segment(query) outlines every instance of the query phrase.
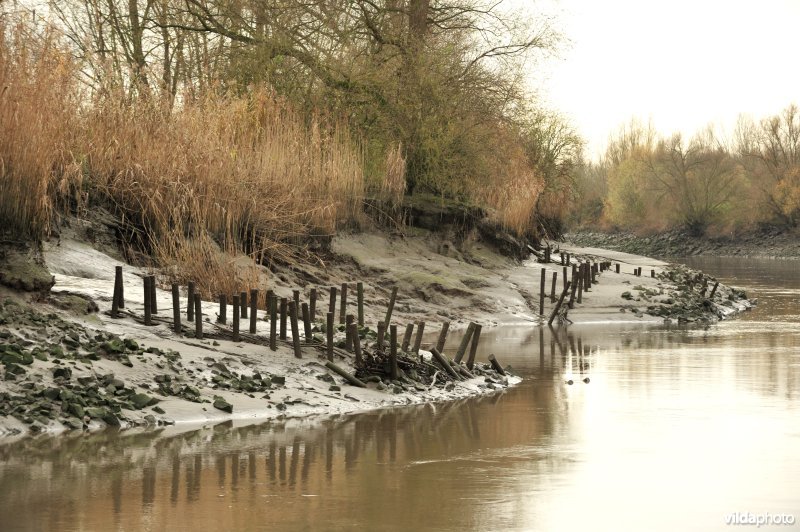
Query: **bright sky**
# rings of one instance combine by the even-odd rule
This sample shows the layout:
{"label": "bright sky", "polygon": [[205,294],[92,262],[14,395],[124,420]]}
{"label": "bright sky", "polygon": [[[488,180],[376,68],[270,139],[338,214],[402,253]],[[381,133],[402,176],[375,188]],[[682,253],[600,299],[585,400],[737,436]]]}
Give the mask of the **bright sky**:
{"label": "bright sky", "polygon": [[[800,0],[677,0],[663,1],[641,0],[552,0],[558,26],[572,43],[549,66],[544,81],[540,71],[533,76],[542,83],[551,105],[565,114],[579,130],[587,142],[586,156],[594,158],[605,149],[609,134],[635,116],[646,122],[651,119],[658,132],[666,133],[677,131],[690,135],[712,122],[730,132],[740,114],[750,114],[756,119],[779,112],[792,102],[800,103],[800,69],[797,64],[800,47]],[[535,9],[543,4],[522,0]]]}

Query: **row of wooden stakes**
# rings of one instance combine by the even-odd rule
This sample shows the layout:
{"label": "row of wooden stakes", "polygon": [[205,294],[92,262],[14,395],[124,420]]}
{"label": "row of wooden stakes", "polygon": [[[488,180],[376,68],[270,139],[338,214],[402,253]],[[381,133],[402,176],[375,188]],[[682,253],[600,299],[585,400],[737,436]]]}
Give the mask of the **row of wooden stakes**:
{"label": "row of wooden stakes", "polygon": [[[317,289],[311,288],[308,302],[300,302],[300,290],[293,290],[293,298],[280,298],[271,290],[267,290],[264,301],[267,312],[265,318],[270,323],[269,346],[271,350],[276,351],[278,339],[287,341],[287,327],[291,326],[292,342],[296,358],[302,358],[299,323],[302,318],[306,344],[318,343],[313,336],[313,325],[316,321]],[[355,354],[355,363],[358,367],[363,363],[359,327],[364,327],[364,296],[363,283],[359,281],[356,285],[357,301],[357,314],[347,314],[348,283],[343,283],[340,290],[335,287],[330,288],[328,309],[325,326],[326,340],[325,345],[328,362],[334,362],[334,336],[337,295],[340,299],[339,324],[345,324],[345,351]],[[406,326],[402,342],[398,342],[398,326],[390,323],[398,291],[397,287],[393,286],[384,320],[378,323],[376,349],[381,354],[385,350],[387,327],[389,323],[389,346],[392,374],[397,370],[396,358],[398,346],[403,352],[418,354],[421,344],[425,327],[425,321],[417,322],[414,336],[415,323],[410,323]],[[232,341],[241,341],[241,319],[249,319],[249,333],[256,334],[259,289],[252,290],[232,296]],[[466,364],[470,370],[473,366],[482,327],[475,323],[470,323],[456,353],[455,362],[460,363],[469,349]],[[195,324],[194,338],[203,339],[203,328],[201,298],[193,282],[189,282],[186,315],[187,320]],[[155,277],[151,275],[143,277],[144,289],[144,325],[153,325],[153,315],[158,314]],[[116,266],[111,316],[119,318],[119,309],[124,309],[123,273],[121,266]],[[172,283],[173,330],[179,335],[183,333],[181,320],[180,285]],[[450,323],[446,320],[442,325],[436,344],[431,350],[436,360],[442,357]],[[227,323],[228,298],[224,294],[219,296],[219,311],[217,323],[223,325]]]}

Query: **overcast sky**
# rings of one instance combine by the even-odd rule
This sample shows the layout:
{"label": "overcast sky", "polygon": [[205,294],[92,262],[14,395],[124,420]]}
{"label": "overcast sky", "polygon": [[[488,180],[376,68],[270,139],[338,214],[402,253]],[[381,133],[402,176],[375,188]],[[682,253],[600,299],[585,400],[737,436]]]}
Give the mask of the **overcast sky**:
{"label": "overcast sky", "polygon": [[[553,0],[547,8],[555,12],[557,24],[571,43],[541,71],[532,74],[554,107],[569,117],[587,141],[587,155],[594,157],[605,148],[609,134],[634,116],[646,121],[650,118],[658,130],[665,133],[676,131],[691,134],[711,122],[731,130],[741,112],[758,118],[778,112],[792,102],[800,103],[800,0],[677,0],[663,1],[641,0]],[[543,5],[532,0],[519,0],[537,9]]]}

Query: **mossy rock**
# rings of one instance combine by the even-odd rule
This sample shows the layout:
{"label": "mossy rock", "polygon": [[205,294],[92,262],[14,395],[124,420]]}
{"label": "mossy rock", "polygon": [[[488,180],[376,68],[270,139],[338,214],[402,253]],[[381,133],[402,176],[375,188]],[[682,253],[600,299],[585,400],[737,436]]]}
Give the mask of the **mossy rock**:
{"label": "mossy rock", "polygon": [[41,291],[48,292],[55,282],[55,278],[34,255],[33,253],[15,250],[7,250],[5,254],[0,257],[0,283],[13,289],[31,292]]}
{"label": "mossy rock", "polygon": [[158,400],[146,394],[141,393],[134,395],[130,398],[131,402],[136,409],[142,409],[148,406],[152,406],[158,402]]}
{"label": "mossy rock", "polygon": [[221,410],[227,413],[232,413],[233,409],[233,406],[222,398],[220,397],[215,397],[213,404],[214,408]]}

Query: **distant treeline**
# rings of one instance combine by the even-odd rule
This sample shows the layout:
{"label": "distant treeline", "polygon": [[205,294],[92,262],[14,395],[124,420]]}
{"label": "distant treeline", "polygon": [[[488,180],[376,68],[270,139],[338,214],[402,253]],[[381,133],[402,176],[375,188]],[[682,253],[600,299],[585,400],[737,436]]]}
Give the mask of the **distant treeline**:
{"label": "distant treeline", "polygon": [[800,110],[793,104],[777,114],[757,121],[741,117],[731,138],[720,138],[711,126],[688,140],[678,134],[662,138],[652,128],[633,121],[613,136],[605,154],[597,164],[585,164],[578,179],[579,192],[572,218],[573,223],[645,232],[681,227],[695,234],[751,229],[762,224],[793,228],[800,222]]}

